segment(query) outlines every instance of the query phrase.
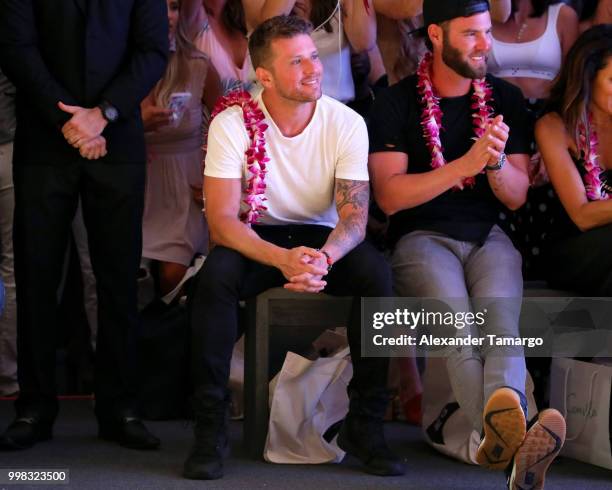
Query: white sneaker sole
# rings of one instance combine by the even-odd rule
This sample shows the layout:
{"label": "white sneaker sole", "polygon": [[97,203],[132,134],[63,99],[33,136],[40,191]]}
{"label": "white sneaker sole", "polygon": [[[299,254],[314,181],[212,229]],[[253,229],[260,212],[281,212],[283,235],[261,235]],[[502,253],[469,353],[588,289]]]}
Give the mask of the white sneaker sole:
{"label": "white sneaker sole", "polygon": [[539,414],[538,420],[528,431],[523,444],[518,450],[515,456],[513,468],[509,483],[510,490],[543,490],[546,471],[561,449],[565,440],[566,430],[566,424],[564,418],[556,409],[546,409]]}

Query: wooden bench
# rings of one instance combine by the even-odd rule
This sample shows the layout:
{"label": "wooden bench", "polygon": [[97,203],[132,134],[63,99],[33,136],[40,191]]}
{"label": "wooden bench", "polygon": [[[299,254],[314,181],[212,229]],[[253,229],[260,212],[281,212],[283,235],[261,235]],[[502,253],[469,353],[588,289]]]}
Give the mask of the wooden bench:
{"label": "wooden bench", "polygon": [[[247,314],[245,337],[245,375],[244,400],[245,406],[244,433],[244,445],[251,457],[261,459],[268,429],[269,405],[269,333],[271,327],[291,328],[300,326],[327,327],[346,326],[352,297],[335,297],[320,293],[316,294],[295,293],[281,288],[272,288],[254,298],[249,299],[246,304]],[[573,296],[569,292],[549,289],[544,281],[530,281],[525,283],[524,297],[554,297]]]}
{"label": "wooden bench", "polygon": [[245,406],[244,433],[244,444],[249,454],[258,460],[262,456],[268,429],[269,406],[269,375],[268,364],[270,327],[279,327],[288,328],[302,326],[309,326],[322,328],[333,326],[346,326],[352,297],[335,297],[325,294],[295,293],[282,288],[273,288],[247,301],[247,318],[245,336],[245,385],[244,400]]}

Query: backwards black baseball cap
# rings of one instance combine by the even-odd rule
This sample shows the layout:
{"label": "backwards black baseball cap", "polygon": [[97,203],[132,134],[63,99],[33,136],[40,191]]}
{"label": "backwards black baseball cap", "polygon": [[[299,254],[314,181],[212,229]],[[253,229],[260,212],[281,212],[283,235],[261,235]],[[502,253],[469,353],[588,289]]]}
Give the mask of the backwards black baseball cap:
{"label": "backwards black baseball cap", "polygon": [[431,24],[438,24],[459,17],[467,17],[490,10],[488,0],[424,0],[423,5],[424,31]]}

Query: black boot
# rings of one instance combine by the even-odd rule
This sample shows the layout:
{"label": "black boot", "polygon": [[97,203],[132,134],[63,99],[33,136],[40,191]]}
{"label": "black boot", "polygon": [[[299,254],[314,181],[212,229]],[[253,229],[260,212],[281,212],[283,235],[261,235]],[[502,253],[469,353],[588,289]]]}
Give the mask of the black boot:
{"label": "black boot", "polygon": [[215,396],[219,390],[207,390],[201,389],[194,395],[193,406],[195,425],[194,429],[195,441],[190,453],[184,465],[183,476],[188,479],[209,480],[223,478],[223,460],[229,456],[228,422],[229,395],[225,389],[222,396]]}
{"label": "black boot", "polygon": [[359,393],[355,390],[349,391],[350,401],[349,412],[342,426],[337,440],[339,447],[347,453],[359,459],[365,466],[365,471],[371,474],[382,476],[396,476],[403,475],[406,470],[402,461],[390,451],[387,445],[384,434],[383,417],[389,398],[386,390],[376,390],[376,393]]}

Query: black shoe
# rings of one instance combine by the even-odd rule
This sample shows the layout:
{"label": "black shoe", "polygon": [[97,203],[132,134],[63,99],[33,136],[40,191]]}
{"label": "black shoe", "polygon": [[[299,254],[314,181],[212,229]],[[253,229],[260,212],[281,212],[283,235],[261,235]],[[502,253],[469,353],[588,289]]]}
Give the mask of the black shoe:
{"label": "black shoe", "polygon": [[184,464],[183,475],[187,479],[208,480],[219,479],[223,477],[223,462],[229,455],[229,441],[227,436],[228,426],[228,418],[229,398],[225,395],[223,399],[219,400],[213,397],[200,394],[196,394],[193,403],[195,422],[194,432],[195,436],[195,441],[188,457]]}
{"label": "black shoe", "polygon": [[52,438],[52,429],[53,423],[49,421],[44,421],[39,418],[32,416],[24,416],[14,420],[0,437],[0,449],[9,450],[17,450],[30,448],[38,442],[48,440]]}
{"label": "black shoe", "polygon": [[105,420],[99,419],[99,430],[98,437],[101,439],[118,442],[121,446],[132,449],[149,450],[158,449],[160,445],[160,440],[149,432],[141,420],[136,417],[125,416],[119,419],[111,420]]}
{"label": "black shoe", "polygon": [[357,458],[365,465],[365,472],[380,476],[399,476],[404,474],[406,470],[405,466],[401,460],[391,452],[386,443],[384,436],[382,419],[365,416],[356,416],[349,413],[340,430],[337,442],[339,447],[347,453]]}

